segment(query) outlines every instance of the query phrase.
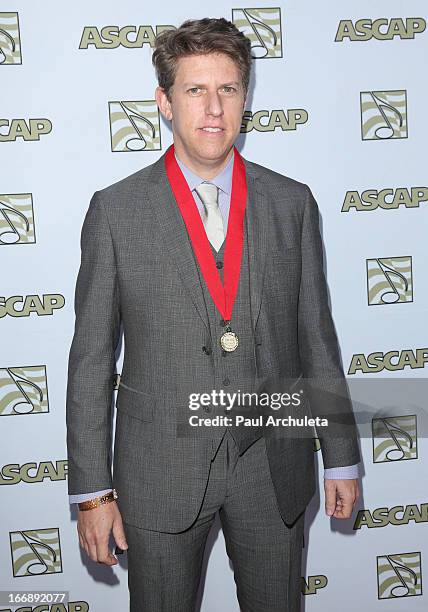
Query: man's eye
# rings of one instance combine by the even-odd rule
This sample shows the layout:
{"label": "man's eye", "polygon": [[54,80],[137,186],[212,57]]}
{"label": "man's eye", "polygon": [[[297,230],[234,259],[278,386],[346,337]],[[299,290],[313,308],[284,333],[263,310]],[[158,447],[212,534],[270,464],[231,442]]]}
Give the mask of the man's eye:
{"label": "man's eye", "polygon": [[226,93],[231,93],[236,91],[236,88],[232,86],[224,86],[223,89]]}
{"label": "man's eye", "polygon": [[200,88],[198,87],[195,87],[188,89],[188,92],[192,94],[197,94],[200,90]]}

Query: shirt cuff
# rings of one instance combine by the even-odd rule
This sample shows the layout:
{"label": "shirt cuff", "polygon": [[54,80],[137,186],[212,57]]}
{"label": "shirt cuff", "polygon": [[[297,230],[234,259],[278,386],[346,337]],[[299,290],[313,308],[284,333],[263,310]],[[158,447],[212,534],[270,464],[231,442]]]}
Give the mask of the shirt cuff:
{"label": "shirt cuff", "polygon": [[357,479],[359,476],[359,467],[358,469],[359,464],[352,464],[354,465],[331,468],[326,468],[324,471],[324,479]]}
{"label": "shirt cuff", "polygon": [[69,504],[84,502],[106,494],[113,490],[111,489],[104,489],[106,490],[102,490],[90,493],[81,494],[69,495]]}

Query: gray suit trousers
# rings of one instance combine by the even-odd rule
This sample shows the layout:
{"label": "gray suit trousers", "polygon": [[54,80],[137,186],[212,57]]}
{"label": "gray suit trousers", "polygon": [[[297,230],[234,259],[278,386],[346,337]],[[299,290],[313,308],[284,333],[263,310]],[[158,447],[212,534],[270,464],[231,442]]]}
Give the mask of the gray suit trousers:
{"label": "gray suit trousers", "polygon": [[257,440],[240,456],[232,435],[227,430],[211,463],[207,484],[200,510],[194,523],[184,531],[177,533],[168,533],[141,528],[125,523],[124,526],[128,544],[128,579],[131,612],[194,612],[207,537],[218,510],[226,545],[227,554],[232,563],[238,599],[242,612],[299,612],[301,596],[301,566],[304,520],[304,511],[289,528],[281,518],[270,474],[264,437]]}

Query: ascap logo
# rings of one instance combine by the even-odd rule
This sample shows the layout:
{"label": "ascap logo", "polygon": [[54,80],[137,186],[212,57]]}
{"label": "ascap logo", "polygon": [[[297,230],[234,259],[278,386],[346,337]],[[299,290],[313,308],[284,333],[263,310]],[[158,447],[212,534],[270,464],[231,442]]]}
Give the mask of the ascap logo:
{"label": "ascap logo", "polygon": [[[37,295],[20,296],[18,295],[7,298],[0,296],[0,319],[8,315],[15,317],[23,317],[30,316],[30,314],[35,313],[40,316],[48,315],[52,315],[54,310],[63,308],[65,301],[64,295],[58,294],[43,294],[42,299]],[[20,309],[15,308],[17,304],[23,304]]]}
{"label": "ascap logo", "polygon": [[413,294],[412,261],[412,256],[401,256],[399,257],[366,259],[367,275],[367,283],[368,305],[382,305],[413,302]]}
{"label": "ascap logo", "polygon": [[20,34],[18,12],[0,12],[0,65],[13,65],[22,64]]}
{"label": "ascap logo", "polygon": [[316,575],[312,576],[308,576],[307,581],[302,577],[301,582],[302,580],[302,588],[301,590],[304,595],[311,595],[316,594],[318,590],[326,587],[328,583],[327,577],[323,575]]}
{"label": "ascap logo", "polygon": [[89,45],[99,49],[115,49],[121,46],[128,48],[141,48],[145,45],[149,45],[153,49],[155,38],[161,31],[176,29],[174,25],[155,25],[156,33],[152,25],[144,25],[134,26],[130,25],[119,28],[118,26],[105,26],[100,29],[95,26],[88,26],[84,28],[79,45],[79,49],[88,49]]}
{"label": "ascap logo", "polygon": [[406,18],[405,22],[402,18],[380,18],[375,20],[367,19],[360,19],[353,23],[352,20],[340,20],[335,39],[335,42],[341,42],[346,38],[352,41],[366,41],[374,38],[378,40],[391,40],[395,37],[402,39],[414,39],[416,34],[424,32],[426,28],[426,22],[424,18]]}
{"label": "ascap logo", "polygon": [[305,124],[308,119],[308,112],[303,109],[291,109],[286,111],[282,110],[261,110],[254,113],[251,111],[245,111],[243,116],[240,133],[247,133],[253,130],[260,132],[272,132],[279,128],[283,131],[297,130],[297,125]]}
{"label": "ascap logo", "polygon": [[401,416],[396,416],[377,418],[372,419],[373,460],[373,463],[383,463],[395,461],[418,459],[417,430],[417,415],[403,415]]}
{"label": "ascap logo", "polygon": [[68,472],[67,460],[58,460],[54,465],[52,461],[43,461],[39,463],[29,462],[22,465],[16,464],[6,464],[0,471],[0,486],[5,485],[15,485],[21,482],[30,483],[38,483],[42,482],[46,479],[53,481],[66,480]]}
{"label": "ascap logo", "polygon": [[282,57],[281,9],[279,7],[269,8],[242,8],[232,9],[232,21],[237,28],[248,37],[251,42],[251,52],[253,57],[257,59]]}
{"label": "ascap logo", "polygon": [[345,196],[341,212],[348,212],[352,209],[359,211],[370,211],[375,210],[379,207],[387,210],[399,208],[401,206],[407,208],[418,208],[421,202],[426,202],[428,199],[428,187],[413,187],[409,189],[404,187],[395,189],[391,188],[387,188],[380,190],[372,189],[364,190],[361,194],[357,191],[348,191]]}
{"label": "ascap logo", "polygon": [[0,194],[0,245],[21,244],[36,243],[35,234],[33,206],[32,193],[23,193],[21,194]]}
{"label": "ascap logo", "polygon": [[31,576],[35,576],[58,573],[62,573],[62,557],[61,553],[59,528],[46,528],[45,529],[14,531],[10,533],[10,544],[12,560],[13,577]]}
{"label": "ascap logo", "polygon": [[13,119],[9,121],[8,119],[0,119],[0,142],[5,142],[16,141],[19,137],[26,141],[39,141],[41,135],[49,134],[52,130],[52,122],[48,119],[43,118],[39,119],[29,119],[28,122],[24,119]]}
{"label": "ascap logo", "polygon": [[406,349],[401,351],[393,350],[386,353],[378,352],[374,352],[366,356],[363,354],[357,354],[353,355],[349,369],[348,374],[352,375],[359,371],[366,373],[376,373],[384,370],[393,371],[403,370],[407,367],[414,369],[424,368],[426,363],[428,363],[428,348],[421,348],[414,351],[411,349]]}
{"label": "ascap logo", "polygon": [[407,98],[405,90],[392,90],[390,91],[368,91],[360,93],[361,119],[361,126],[362,140],[374,140],[397,139],[407,138]]}
{"label": "ascap logo", "polygon": [[378,593],[378,599],[392,599],[422,595],[422,587],[421,552],[412,552],[410,553],[404,553],[383,555],[377,557],[377,571]]}
{"label": "ascap logo", "polygon": [[396,526],[409,524],[412,521],[416,523],[428,522],[428,503],[424,503],[419,506],[416,504],[412,504],[405,506],[395,506],[390,509],[386,507],[378,508],[372,511],[365,509],[358,512],[354,525],[354,530],[362,529],[360,527],[375,528],[384,527],[388,525],[392,525]]}
{"label": "ascap logo", "polygon": [[[74,602],[69,602],[68,604],[64,604],[60,603],[38,605],[34,608],[26,605],[23,607],[13,609],[13,612],[89,612],[89,603],[84,601],[76,601]],[[0,612],[12,612],[11,608],[1,608]]]}
{"label": "ascap logo", "polygon": [[29,366],[0,368],[0,416],[20,415],[46,413],[49,413],[49,407],[46,366],[44,365],[39,365],[35,366]]}
{"label": "ascap logo", "polygon": [[149,100],[147,101],[119,101],[109,102],[110,131],[111,137],[111,148],[112,152],[148,151],[161,150],[160,120],[158,107],[155,100]]}

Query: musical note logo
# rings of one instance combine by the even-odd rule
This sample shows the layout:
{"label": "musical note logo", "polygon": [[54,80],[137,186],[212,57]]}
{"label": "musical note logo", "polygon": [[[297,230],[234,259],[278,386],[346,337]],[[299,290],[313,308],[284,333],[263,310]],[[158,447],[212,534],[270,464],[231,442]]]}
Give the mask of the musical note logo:
{"label": "musical note logo", "polygon": [[362,140],[382,140],[402,138],[407,138],[408,134],[407,127],[407,99],[406,90],[395,90],[391,91],[368,91],[360,93]]}
{"label": "musical note logo", "polygon": [[376,463],[414,459],[417,459],[417,415],[406,415],[402,416],[375,418],[372,421],[373,453],[373,462]]}
{"label": "musical note logo", "polygon": [[48,528],[50,529],[24,530],[10,532],[10,540],[12,557],[13,577],[32,576],[50,574],[62,572],[62,563],[59,534],[59,528]]}
{"label": "musical note logo", "polygon": [[378,599],[388,599],[422,595],[421,555],[420,552],[414,552],[389,555],[377,556],[378,594]]}
{"label": "musical note logo", "polygon": [[273,58],[282,57],[281,9],[278,7],[273,8],[248,8],[232,9],[232,20],[234,24],[251,42],[251,48],[252,56],[256,59]]}
{"label": "musical note logo", "polygon": [[413,301],[412,256],[401,256],[399,257],[366,259],[367,271],[367,279],[368,305],[380,305],[393,304]]}
{"label": "musical note logo", "polygon": [[0,12],[0,65],[22,64],[18,14],[16,12]]}
{"label": "musical note logo", "polygon": [[110,127],[111,135],[111,146],[113,152],[122,151],[134,151],[161,150],[160,123],[159,111],[155,100],[147,101],[121,101],[109,102]]}
{"label": "musical note logo", "polygon": [[45,413],[49,412],[46,366],[42,365],[36,366],[12,367],[0,368],[0,416]]}
{"label": "musical note logo", "polygon": [[35,243],[35,233],[32,194],[28,193],[21,194],[0,194],[0,245]]}

